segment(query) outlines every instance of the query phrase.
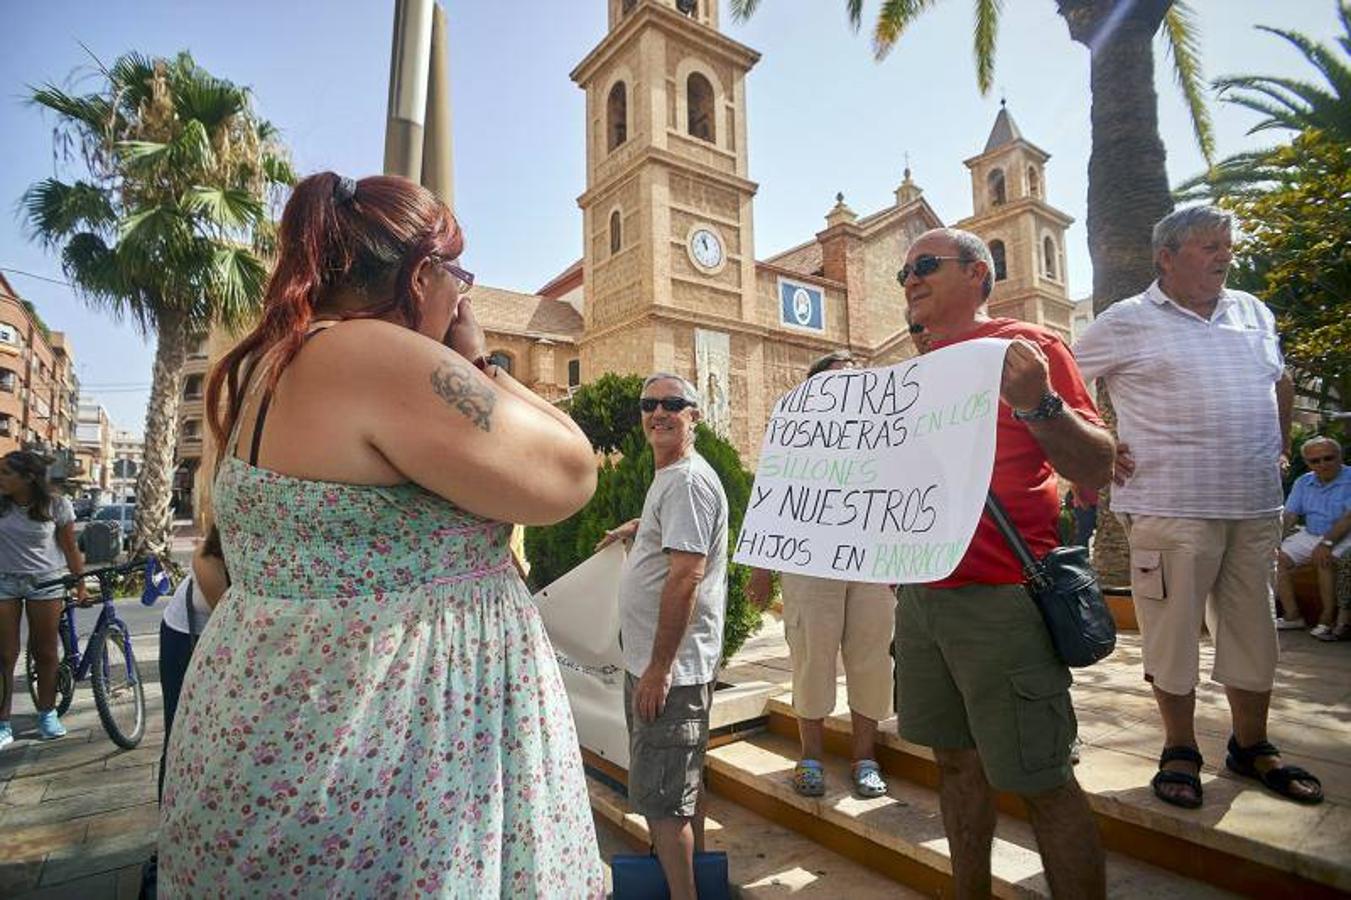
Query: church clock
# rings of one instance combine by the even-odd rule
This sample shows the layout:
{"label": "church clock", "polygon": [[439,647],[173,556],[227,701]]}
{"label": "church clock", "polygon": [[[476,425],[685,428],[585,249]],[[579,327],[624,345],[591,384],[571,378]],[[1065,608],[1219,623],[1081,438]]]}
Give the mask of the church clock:
{"label": "church clock", "polygon": [[695,266],[709,274],[721,269],[725,259],[723,244],[720,235],[709,226],[696,226],[690,232],[687,243],[687,252]]}

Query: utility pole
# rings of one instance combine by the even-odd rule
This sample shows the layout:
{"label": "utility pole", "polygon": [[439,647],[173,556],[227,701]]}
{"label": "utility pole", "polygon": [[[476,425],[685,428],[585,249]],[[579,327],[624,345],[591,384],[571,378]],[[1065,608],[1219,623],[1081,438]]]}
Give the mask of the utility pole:
{"label": "utility pole", "polygon": [[445,11],[433,0],[396,0],[392,45],[384,161],[384,173],[406,177],[427,187],[449,205],[453,202],[453,161],[449,83],[448,32]]}

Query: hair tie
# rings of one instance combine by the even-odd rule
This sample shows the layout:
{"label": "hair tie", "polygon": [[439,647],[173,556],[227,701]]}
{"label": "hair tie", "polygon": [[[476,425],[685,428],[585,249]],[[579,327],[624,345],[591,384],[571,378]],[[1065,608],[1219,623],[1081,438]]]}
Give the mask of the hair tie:
{"label": "hair tie", "polygon": [[354,199],[357,186],[356,181],[350,177],[340,176],[335,183],[333,190],[334,200],[337,205],[345,205]]}

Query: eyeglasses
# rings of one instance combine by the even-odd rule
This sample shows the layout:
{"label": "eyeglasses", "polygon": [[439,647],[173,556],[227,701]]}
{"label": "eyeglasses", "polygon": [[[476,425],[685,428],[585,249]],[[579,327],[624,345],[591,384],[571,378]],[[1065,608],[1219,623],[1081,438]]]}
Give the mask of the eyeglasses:
{"label": "eyeglasses", "polygon": [[687,407],[694,407],[698,404],[682,397],[668,396],[669,397],[655,398],[645,397],[640,399],[639,406],[643,413],[653,413],[659,405],[667,412],[678,413]]}
{"label": "eyeglasses", "polygon": [[898,282],[903,286],[911,274],[921,277],[927,277],[937,271],[944,260],[955,260],[961,262],[970,262],[970,260],[960,256],[940,256],[928,254],[923,254],[917,257],[913,265],[906,263],[897,273]]}
{"label": "eyeglasses", "polygon": [[475,278],[474,274],[462,268],[449,260],[441,259],[437,256],[436,263],[450,274],[456,281],[457,292],[463,294],[469,291],[474,284]]}
{"label": "eyeglasses", "polygon": [[1307,464],[1312,465],[1331,462],[1339,458],[1333,454],[1311,458],[1306,456],[1305,461]]}

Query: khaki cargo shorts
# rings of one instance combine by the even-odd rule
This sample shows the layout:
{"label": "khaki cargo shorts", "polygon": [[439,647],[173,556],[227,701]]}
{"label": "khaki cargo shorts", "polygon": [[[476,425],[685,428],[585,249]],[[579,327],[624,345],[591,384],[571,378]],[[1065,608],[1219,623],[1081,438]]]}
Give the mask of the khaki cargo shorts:
{"label": "khaki cargo shorts", "polygon": [[1068,751],[1078,729],[1069,693],[1071,673],[1056,654],[1039,611],[1021,585],[974,585],[938,590],[921,585],[903,585],[899,592],[895,625],[899,732],[907,740],[937,749],[977,749],[988,781],[998,790],[1034,795],[1064,785],[1073,777]]}
{"label": "khaki cargo shorts", "polygon": [[639,679],[626,671],[624,694],[625,717],[630,739],[630,760],[628,774],[628,795],[630,806],[634,811],[648,818],[687,818],[695,815],[702,784],[702,769],[709,738],[709,721],[714,684],[672,686],[661,713],[653,722],[643,722],[633,714],[633,694]]}

